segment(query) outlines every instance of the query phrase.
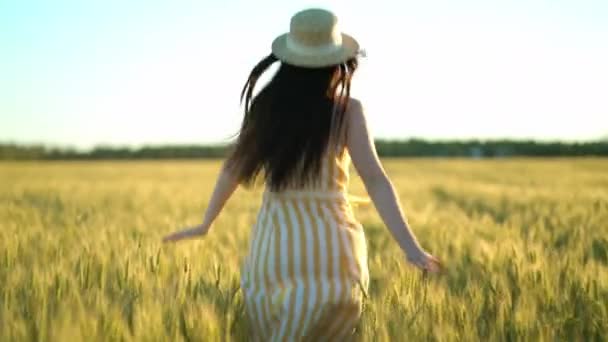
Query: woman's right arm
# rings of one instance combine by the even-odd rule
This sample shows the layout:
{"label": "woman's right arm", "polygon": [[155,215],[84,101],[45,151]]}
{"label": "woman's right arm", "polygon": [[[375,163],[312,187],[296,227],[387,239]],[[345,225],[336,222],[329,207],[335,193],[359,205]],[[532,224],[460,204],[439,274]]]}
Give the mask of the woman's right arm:
{"label": "woman's right arm", "polygon": [[409,262],[423,269],[434,271],[438,271],[441,265],[438,259],[425,252],[410,229],[403,213],[395,190],[385,172],[377,155],[373,138],[369,130],[366,120],[363,106],[359,101],[351,99],[347,114],[347,145],[353,164],[363,181],[367,191],[375,207],[384,223],[389,229],[392,235],[406,255]]}
{"label": "woman's right arm", "polygon": [[228,167],[226,161],[224,163],[215,184],[213,192],[210,198],[209,203],[204,215],[202,222],[191,228],[175,232],[165,237],[162,241],[169,242],[174,242],[185,239],[201,237],[207,233],[214,221],[223,209],[227,201],[235,191],[239,183],[238,179]]}

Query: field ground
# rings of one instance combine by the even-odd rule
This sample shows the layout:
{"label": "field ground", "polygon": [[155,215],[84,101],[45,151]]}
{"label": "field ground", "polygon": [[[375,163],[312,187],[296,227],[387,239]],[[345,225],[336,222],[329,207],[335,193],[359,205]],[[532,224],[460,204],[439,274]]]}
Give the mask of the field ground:
{"label": "field ground", "polygon": [[[237,190],[205,240],[185,242],[176,246],[161,246],[160,237],[171,231],[199,221],[211,192],[219,161],[172,161],[100,162],[0,162],[0,341],[105,341],[116,340],[175,341],[198,341],[243,340],[247,330],[238,283],[240,263],[247,250],[250,228],[255,220],[260,191]],[[365,228],[369,244],[370,292],[357,333],[365,341],[419,341],[608,340],[608,159],[516,159],[488,160],[440,159],[385,159],[385,167],[399,193],[410,223],[423,246],[446,262],[447,270],[443,276],[425,279],[403,260],[402,254],[371,205],[358,207],[355,213]],[[351,193],[365,195],[360,180],[353,175]]]}

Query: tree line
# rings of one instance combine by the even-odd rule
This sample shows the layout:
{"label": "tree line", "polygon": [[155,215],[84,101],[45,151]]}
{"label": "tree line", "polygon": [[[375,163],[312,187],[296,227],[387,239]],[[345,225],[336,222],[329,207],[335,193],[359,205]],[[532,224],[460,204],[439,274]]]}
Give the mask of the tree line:
{"label": "tree line", "polygon": [[[421,139],[395,140],[386,140],[380,139],[375,141],[377,150],[380,157],[460,157],[483,158],[526,156],[536,157],[583,156],[608,156],[608,141],[584,142],[552,142],[501,140],[482,141],[478,140],[458,141],[433,141]],[[94,160],[117,159],[133,160],[144,159],[182,159],[219,158],[223,157],[228,153],[230,146],[226,144],[218,145],[153,145],[137,148],[114,146],[99,146],[87,151],[81,151],[71,148],[64,148],[50,147],[43,145],[29,145],[10,143],[0,143],[0,160]]]}

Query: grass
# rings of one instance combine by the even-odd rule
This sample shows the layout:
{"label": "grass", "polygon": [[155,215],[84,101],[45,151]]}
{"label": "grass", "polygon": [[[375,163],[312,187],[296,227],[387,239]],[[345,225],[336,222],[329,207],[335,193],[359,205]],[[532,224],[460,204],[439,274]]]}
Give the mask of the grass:
{"label": "grass", "polygon": [[[175,246],[162,246],[160,240],[165,233],[200,221],[220,164],[216,161],[154,161],[140,162],[1,162],[0,170],[0,341],[244,341],[248,329],[239,288],[239,267],[248,248],[248,238],[259,204],[260,190],[237,190],[205,240],[185,242]],[[385,161],[385,167],[400,195],[407,216],[422,245],[445,262],[448,268],[443,276],[425,279],[403,260],[403,255],[371,205],[358,207],[355,213],[365,227],[369,246],[370,292],[357,333],[365,341],[420,341],[608,340],[608,159],[515,159],[493,160],[394,159]],[[353,174],[352,193],[365,194],[361,181]]]}

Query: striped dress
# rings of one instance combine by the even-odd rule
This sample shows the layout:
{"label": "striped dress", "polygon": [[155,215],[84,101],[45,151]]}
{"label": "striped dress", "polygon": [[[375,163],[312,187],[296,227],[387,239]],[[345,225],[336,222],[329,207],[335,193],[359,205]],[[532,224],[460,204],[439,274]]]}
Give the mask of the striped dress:
{"label": "striped dress", "polygon": [[368,290],[369,277],[367,259],[367,247],[363,229],[354,217],[347,190],[349,175],[350,156],[344,149],[342,153],[329,153],[323,160],[320,185],[303,189],[294,189],[277,192],[265,191],[262,204],[251,237],[250,248],[241,270],[241,284],[253,339],[259,341],[342,341],[349,338],[361,315],[362,301]]}

